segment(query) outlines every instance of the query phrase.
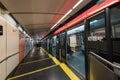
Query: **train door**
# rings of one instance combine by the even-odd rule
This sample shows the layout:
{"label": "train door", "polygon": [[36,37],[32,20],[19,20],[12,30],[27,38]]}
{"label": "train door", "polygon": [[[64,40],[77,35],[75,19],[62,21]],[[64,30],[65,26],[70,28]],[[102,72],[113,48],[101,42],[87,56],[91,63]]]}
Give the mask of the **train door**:
{"label": "train door", "polygon": [[56,56],[56,37],[55,35],[52,39],[52,54],[55,58]]}
{"label": "train door", "polygon": [[63,62],[67,61],[66,60],[66,32],[62,32],[61,34],[60,32],[60,46],[61,44],[60,50],[60,54],[59,52],[60,56],[60,60]]}
{"label": "train door", "polygon": [[[114,79],[114,74],[112,70],[111,66],[109,66],[106,62],[106,61],[108,62],[112,62],[112,58],[111,54],[112,55],[111,43],[110,26],[107,24],[109,24],[108,19],[108,13],[107,9],[105,10],[101,12],[100,12],[93,16],[88,19],[88,25],[86,25],[86,29],[87,33],[86,31],[87,36],[86,49],[87,52],[86,53],[88,56],[88,64],[90,64],[86,66],[89,68],[87,68],[88,73],[87,78],[90,78],[87,80],[114,80],[113,77]],[[106,74],[108,75],[105,75]],[[106,77],[103,77],[104,76]]]}
{"label": "train door", "polygon": [[66,41],[67,45],[67,57],[66,55],[67,64],[73,68],[74,70],[80,74],[81,74],[81,76],[85,78],[85,55],[84,51],[85,53],[84,44],[84,22],[82,22],[78,24],[69,29],[68,28],[67,35],[67,41],[66,39],[67,43]]}
{"label": "train door", "polygon": [[56,50],[56,56],[60,61],[65,62],[66,58],[66,32],[63,32],[57,35],[56,44],[57,44],[56,48],[57,52]]}
{"label": "train door", "polygon": [[47,40],[45,40],[45,48],[47,51]]}
{"label": "train door", "polygon": [[52,39],[50,37],[49,42],[49,53],[52,54]]}
{"label": "train door", "polygon": [[61,47],[60,42],[60,37],[59,36],[61,35],[57,34],[56,39],[56,58],[60,60],[61,59],[60,56],[61,51],[60,48]]}
{"label": "train door", "polygon": [[42,41],[42,46],[46,51],[47,49],[47,40],[43,40],[45,41]]}
{"label": "train door", "polygon": [[[120,4],[115,4],[117,5],[113,5],[110,9],[110,20],[111,26],[112,30],[111,28],[112,36],[111,34],[112,38],[112,44],[113,52],[112,50],[113,54],[113,63],[118,66],[120,66],[120,14],[119,16],[120,10]],[[119,76],[120,76],[120,69],[118,69],[114,68],[114,72]],[[119,78],[120,80],[120,77]]]}
{"label": "train door", "polygon": [[48,38],[47,40],[47,50],[49,53],[49,46],[50,42]]}

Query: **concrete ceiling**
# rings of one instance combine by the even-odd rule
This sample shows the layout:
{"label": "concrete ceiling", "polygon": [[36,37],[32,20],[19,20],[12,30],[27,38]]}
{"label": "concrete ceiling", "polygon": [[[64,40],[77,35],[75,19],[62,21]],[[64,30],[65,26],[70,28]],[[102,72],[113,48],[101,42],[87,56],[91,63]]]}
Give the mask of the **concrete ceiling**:
{"label": "concrete ceiling", "polygon": [[[44,36],[57,21],[68,11],[79,1],[77,0],[1,0],[1,2],[9,11],[20,24],[23,25],[24,29],[30,34],[34,36],[36,33],[43,34],[42,36]],[[85,5],[91,1],[92,0],[84,0],[79,6],[70,13],[70,15],[68,15],[62,22],[61,20],[61,24],[63,22],[76,12],[80,9],[84,7]]]}

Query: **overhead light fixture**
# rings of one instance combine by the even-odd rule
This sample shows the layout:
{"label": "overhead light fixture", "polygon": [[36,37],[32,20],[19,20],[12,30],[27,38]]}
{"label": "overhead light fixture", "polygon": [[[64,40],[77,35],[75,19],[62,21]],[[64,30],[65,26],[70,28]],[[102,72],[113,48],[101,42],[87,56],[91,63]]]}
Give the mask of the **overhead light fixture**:
{"label": "overhead light fixture", "polygon": [[26,34],[27,37],[30,35]]}
{"label": "overhead light fixture", "polygon": [[19,25],[18,28],[22,33],[23,31],[23,30]]}
{"label": "overhead light fixture", "polygon": [[59,21],[50,29],[52,29],[60,22],[71,12],[72,12],[72,9],[70,9]]}
{"label": "overhead light fixture", "polygon": [[59,23],[69,14],[73,11],[72,10],[76,8],[83,0],[79,0],[72,8],[73,9],[71,9],[59,20],[56,24],[51,27],[52,30],[58,23]]}
{"label": "overhead light fixture", "polygon": [[74,9],[84,0],[80,0],[73,6],[73,10]]}
{"label": "overhead light fixture", "polygon": [[17,25],[17,23],[16,22],[10,14],[5,14],[1,16],[4,18],[9,22],[15,26],[11,26],[13,27],[16,27]]}
{"label": "overhead light fixture", "polygon": [[23,32],[24,34],[28,34],[24,31]]}
{"label": "overhead light fixture", "polygon": [[64,19],[68,14],[72,12],[72,9],[70,9],[61,19],[56,23],[58,23]]}

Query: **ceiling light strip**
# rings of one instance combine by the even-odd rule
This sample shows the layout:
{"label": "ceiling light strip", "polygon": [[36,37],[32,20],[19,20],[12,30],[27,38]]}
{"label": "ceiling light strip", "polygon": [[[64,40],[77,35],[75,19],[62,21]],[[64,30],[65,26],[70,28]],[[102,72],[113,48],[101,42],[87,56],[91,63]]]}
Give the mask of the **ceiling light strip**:
{"label": "ceiling light strip", "polygon": [[22,33],[23,31],[23,30],[19,25],[18,28]]}
{"label": "ceiling light strip", "polygon": [[80,0],[73,6],[73,10],[74,9],[84,0]]}
{"label": "ceiling light strip", "polygon": [[55,25],[52,25],[54,26],[50,28],[52,29],[59,23],[67,16],[68,16],[68,13],[69,15],[72,11],[74,9],[84,0],[79,0],[73,7],[73,8],[68,11]]}

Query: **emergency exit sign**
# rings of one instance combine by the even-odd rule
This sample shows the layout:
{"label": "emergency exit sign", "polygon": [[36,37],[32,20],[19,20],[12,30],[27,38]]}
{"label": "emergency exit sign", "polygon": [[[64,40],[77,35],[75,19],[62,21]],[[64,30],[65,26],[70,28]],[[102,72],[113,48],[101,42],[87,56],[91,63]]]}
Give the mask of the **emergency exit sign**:
{"label": "emergency exit sign", "polygon": [[3,26],[0,25],[0,36],[3,35]]}

